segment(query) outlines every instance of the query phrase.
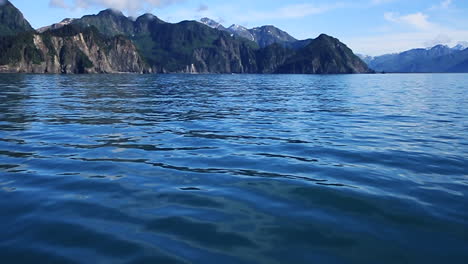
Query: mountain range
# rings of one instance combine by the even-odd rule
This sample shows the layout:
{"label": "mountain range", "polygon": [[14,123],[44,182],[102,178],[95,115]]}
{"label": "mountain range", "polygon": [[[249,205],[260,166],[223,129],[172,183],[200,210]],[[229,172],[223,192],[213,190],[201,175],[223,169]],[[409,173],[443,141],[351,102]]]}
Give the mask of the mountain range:
{"label": "mountain range", "polygon": [[[263,48],[276,43],[286,47],[304,47],[299,45],[296,46],[293,44],[298,42],[298,40],[291,36],[286,32],[282,30],[271,25],[264,26],[260,27],[256,27],[251,29],[246,28],[240,25],[234,24],[227,28],[221,24],[209,18],[202,18],[199,22],[216,29],[228,32],[233,36],[245,38],[252,41],[257,43],[259,47]],[[308,42],[312,41],[309,38]]]}
{"label": "mountain range", "polygon": [[34,30],[18,9],[7,0],[0,7],[0,72],[67,73],[104,73],[125,72],[148,73],[302,73],[306,74],[353,73],[367,73],[372,72],[362,60],[358,57],[344,44],[337,39],[324,34],[314,39],[296,40],[285,32],[272,26],[267,26],[251,29],[246,29],[240,26],[234,26],[227,28],[208,19],[200,21],[184,21],[174,24],[163,21],[151,14],[145,14],[135,19],[129,18],[119,11],[108,9],[94,15],[88,15],[78,19],[67,19],[50,26]]}
{"label": "mountain range", "polygon": [[298,40],[288,34],[288,33],[270,25],[248,29],[240,25],[233,24],[229,28],[225,28],[224,26],[217,22],[208,18],[201,18],[200,22],[210,27],[229,32],[234,36],[245,38],[252,41],[256,42],[259,46],[259,47],[263,48],[276,43],[280,44],[285,45],[297,42]]}
{"label": "mountain range", "polygon": [[375,57],[365,56],[360,56],[369,66],[371,68],[378,72],[397,73],[427,73],[468,72],[468,43],[464,43],[462,42],[452,48],[445,45],[437,45],[431,48],[425,49],[422,48],[409,50],[404,52],[393,54],[389,54]]}

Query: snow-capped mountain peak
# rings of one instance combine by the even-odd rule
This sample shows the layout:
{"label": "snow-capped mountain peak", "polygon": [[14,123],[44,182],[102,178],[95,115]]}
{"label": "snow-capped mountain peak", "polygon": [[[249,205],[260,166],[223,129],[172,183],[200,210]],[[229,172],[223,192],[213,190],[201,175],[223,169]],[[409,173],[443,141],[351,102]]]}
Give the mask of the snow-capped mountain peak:
{"label": "snow-capped mountain peak", "polygon": [[452,48],[455,50],[464,50],[468,48],[468,43],[467,41],[463,41],[461,42],[460,42],[455,46]]}
{"label": "snow-capped mountain peak", "polygon": [[67,18],[66,18],[61,21],[61,22],[53,24],[49,26],[47,26],[37,29],[37,32],[42,33],[46,31],[52,29],[50,30],[58,29],[65,26],[70,24],[77,19]]}
{"label": "snow-capped mountain peak", "polygon": [[215,21],[215,20],[208,18],[205,17],[205,18],[200,19],[199,22],[208,26],[215,29],[222,30],[227,30],[223,25],[218,22]]}
{"label": "snow-capped mountain peak", "polygon": [[233,30],[248,30],[248,29],[242,26],[237,24],[234,24],[229,27],[229,28]]}
{"label": "snow-capped mountain peak", "polygon": [[248,39],[252,41],[255,41],[255,37],[254,36],[247,28],[237,24],[232,24],[228,29],[228,31],[237,36],[242,37]]}

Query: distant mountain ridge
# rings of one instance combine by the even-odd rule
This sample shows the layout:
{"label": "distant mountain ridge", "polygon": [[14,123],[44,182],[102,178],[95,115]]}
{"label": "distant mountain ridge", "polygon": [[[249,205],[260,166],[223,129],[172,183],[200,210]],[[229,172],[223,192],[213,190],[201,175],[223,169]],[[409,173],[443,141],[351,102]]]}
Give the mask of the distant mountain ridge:
{"label": "distant mountain ridge", "polygon": [[460,42],[452,48],[452,49],[461,51],[467,49],[468,47],[468,42],[466,41],[462,41],[464,42]]}
{"label": "distant mountain ridge", "polygon": [[428,49],[414,49],[395,54],[389,54],[375,57],[365,56],[360,56],[369,66],[369,67],[378,72],[399,73],[422,73],[437,72],[441,73],[448,72],[468,72],[468,58],[467,43],[460,43],[452,48],[445,45],[437,45]]}
{"label": "distant mountain ridge", "polygon": [[[145,14],[135,19],[127,17],[121,11],[106,9],[95,15],[89,15],[76,19],[66,19],[61,22],[42,28],[35,32],[23,27],[19,33],[2,37],[0,44],[0,72],[71,73],[106,73],[119,72],[156,73],[301,73],[305,74],[356,73],[368,73],[373,72],[346,45],[331,37],[324,34],[315,39],[297,41],[288,34],[272,26],[268,26],[247,30],[256,41],[252,41],[232,32],[234,28],[226,29],[217,24],[206,21],[211,26],[195,21],[184,21],[174,24],[165,22],[151,14]],[[20,28],[23,23],[19,18],[11,28]],[[14,17],[22,17],[18,9]],[[240,32],[245,30],[235,27]]]}
{"label": "distant mountain ridge", "polygon": [[252,28],[253,29],[249,29],[240,25],[234,24],[227,28],[215,21],[209,18],[203,18],[198,22],[200,22],[210,27],[220,30],[228,31],[235,36],[245,38],[251,41],[256,42],[259,46],[263,48],[270,45],[276,43],[284,45],[298,41],[298,40],[291,36],[286,32],[275,27],[270,25]]}

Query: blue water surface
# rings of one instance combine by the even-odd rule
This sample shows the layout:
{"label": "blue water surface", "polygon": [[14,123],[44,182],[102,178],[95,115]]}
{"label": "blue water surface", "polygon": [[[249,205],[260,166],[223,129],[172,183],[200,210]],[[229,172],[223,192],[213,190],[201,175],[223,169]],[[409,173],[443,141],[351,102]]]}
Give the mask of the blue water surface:
{"label": "blue water surface", "polygon": [[467,263],[468,255],[468,75],[463,74],[385,75],[92,75],[74,76],[44,75],[0,75],[0,263],[291,263]]}

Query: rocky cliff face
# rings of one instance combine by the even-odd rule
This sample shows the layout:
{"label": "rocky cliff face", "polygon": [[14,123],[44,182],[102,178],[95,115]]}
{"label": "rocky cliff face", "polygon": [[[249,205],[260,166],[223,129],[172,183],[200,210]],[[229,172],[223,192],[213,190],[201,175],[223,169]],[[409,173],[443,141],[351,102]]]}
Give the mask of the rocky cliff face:
{"label": "rocky cliff face", "polygon": [[142,48],[142,53],[148,58],[155,71],[164,73],[169,72],[212,73],[255,73],[257,68],[256,64],[255,51],[258,47],[253,43],[246,40],[237,40],[232,38],[227,32],[219,31],[193,21],[186,21],[176,24],[153,24],[151,27],[151,35],[146,39],[146,50],[143,42],[136,40],[137,45]]}
{"label": "rocky cliff face", "polygon": [[[126,72],[147,73],[151,72],[160,73],[301,73],[305,74],[324,73],[365,73],[370,72],[366,65],[345,45],[338,40],[323,34],[316,39],[297,41],[287,33],[272,26],[266,26],[249,30],[239,26],[224,30],[215,29],[214,24],[209,26],[193,21],[185,21],[174,24],[165,22],[150,14],[143,15],[134,20],[117,11],[107,9],[96,15],[85,16],[80,19],[66,20],[52,26],[41,29],[41,33],[29,31],[27,25],[18,33],[11,35],[0,35],[0,72],[65,73],[109,73]],[[0,6],[0,11],[18,19],[14,24],[20,29],[22,14],[7,1],[7,5]],[[240,33],[233,34],[234,31],[248,33],[248,37],[240,37]],[[8,21],[3,20],[3,25],[10,25]]]}
{"label": "rocky cliff face", "polygon": [[258,49],[256,56],[257,56],[258,72],[261,73],[266,73],[270,74],[272,73],[276,73],[279,67],[283,65],[287,59],[294,55],[294,50],[283,47],[281,44],[276,43],[259,50]]}
{"label": "rocky cliff face", "polygon": [[49,31],[42,34],[33,34],[25,35],[23,40],[18,41],[18,38],[8,40],[14,50],[6,50],[4,54],[0,56],[0,72],[56,73],[74,74],[79,73],[116,73],[123,72],[144,73],[151,72],[151,70],[140,56],[132,42],[122,37],[117,37],[107,38],[103,37],[94,29],[90,28],[82,32],[71,26],[65,26],[58,30],[54,31]]}
{"label": "rocky cliff face", "polygon": [[86,16],[73,22],[85,27],[90,25],[95,26],[101,31],[108,29],[107,34],[123,34],[133,41],[142,55],[152,67],[153,72],[164,73],[310,73],[365,73],[370,72],[366,65],[345,45],[336,39],[323,35],[316,39],[298,41],[285,32],[271,26],[267,26],[256,28],[250,30],[240,26],[232,26],[228,29],[219,29],[219,23],[204,18],[200,23],[192,21],[185,21],[175,24],[167,23],[149,14],[143,15],[134,21],[117,12],[108,10],[93,16]]}
{"label": "rocky cliff face", "polygon": [[190,72],[193,70],[198,73],[256,73],[258,69],[256,63],[255,53],[249,46],[242,42],[235,42],[229,41],[229,36],[222,36],[214,42],[212,47],[195,49],[192,54],[194,62],[194,67]]}

